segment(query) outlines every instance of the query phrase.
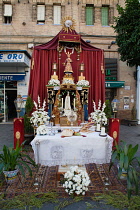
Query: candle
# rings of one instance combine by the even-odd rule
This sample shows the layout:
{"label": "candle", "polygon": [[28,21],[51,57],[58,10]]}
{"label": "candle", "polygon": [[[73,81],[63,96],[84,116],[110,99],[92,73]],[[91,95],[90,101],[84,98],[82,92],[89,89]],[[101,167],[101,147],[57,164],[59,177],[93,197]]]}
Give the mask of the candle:
{"label": "candle", "polygon": [[96,130],[99,131],[100,131],[100,124],[97,124],[97,126]]}
{"label": "candle", "polygon": [[63,97],[62,99],[62,109],[63,107]]}
{"label": "candle", "polygon": [[102,127],[101,130],[101,135],[105,135],[105,127]]}

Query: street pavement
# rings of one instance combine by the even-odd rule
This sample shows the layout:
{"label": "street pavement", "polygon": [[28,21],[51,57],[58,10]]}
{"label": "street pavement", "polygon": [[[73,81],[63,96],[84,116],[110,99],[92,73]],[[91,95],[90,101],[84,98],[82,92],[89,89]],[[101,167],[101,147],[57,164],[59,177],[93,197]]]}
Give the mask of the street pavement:
{"label": "street pavement", "polygon": [[[133,146],[137,144],[139,144],[139,148],[137,154],[137,156],[140,156],[140,125],[134,126],[129,126],[131,127],[124,125],[120,125],[120,133],[119,138],[120,142],[122,140],[128,143],[128,144],[132,144]],[[117,208],[97,202],[90,200],[86,200],[89,198],[85,198],[85,200],[85,201],[82,201],[75,203],[61,209],[66,210],[84,210],[89,209],[100,210],[104,209],[109,210],[117,210]],[[8,122],[6,123],[0,123],[0,151],[1,149],[2,151],[3,145],[7,145],[9,147],[13,147],[14,141],[13,133],[14,129],[13,122]],[[39,209],[43,210],[54,210],[56,205],[55,203],[45,203],[42,208]],[[90,205],[90,208],[87,208],[87,204]],[[33,210],[37,210],[37,208],[32,208]],[[12,209],[15,210],[19,210],[17,209]],[[63,202],[63,197],[62,200]]]}

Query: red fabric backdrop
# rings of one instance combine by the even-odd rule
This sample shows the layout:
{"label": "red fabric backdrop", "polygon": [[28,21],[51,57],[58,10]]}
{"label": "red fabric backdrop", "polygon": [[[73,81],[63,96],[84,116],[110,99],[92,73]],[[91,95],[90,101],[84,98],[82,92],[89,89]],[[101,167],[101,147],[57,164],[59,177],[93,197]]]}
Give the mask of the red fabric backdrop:
{"label": "red fabric backdrop", "polygon": [[[67,56],[63,50],[61,54],[61,59],[58,59],[58,53],[57,49],[59,41],[59,34],[67,33],[62,30],[50,41],[48,43],[34,47],[32,58],[32,62],[30,75],[29,88],[28,94],[32,97],[33,100],[37,101],[39,95],[42,103],[47,96],[47,90],[46,86],[51,77],[53,73],[52,68],[52,64],[57,61],[58,64],[58,69],[57,74],[61,82],[64,75],[64,70],[65,66],[62,64],[66,61]],[[80,74],[79,69],[79,65],[83,62],[85,65],[85,69],[84,73],[85,79],[90,82],[89,95],[89,103],[88,107],[89,113],[93,111],[93,100],[98,104],[99,99],[103,103],[105,99],[105,74],[103,74],[101,70],[101,66],[105,67],[104,66],[104,55],[103,50],[94,47],[87,43],[81,39],[81,47],[82,51],[80,54],[80,60],[77,60],[77,54],[76,50],[71,56],[72,61],[73,75],[76,83]],[[69,34],[77,34],[75,31],[69,32]]]}

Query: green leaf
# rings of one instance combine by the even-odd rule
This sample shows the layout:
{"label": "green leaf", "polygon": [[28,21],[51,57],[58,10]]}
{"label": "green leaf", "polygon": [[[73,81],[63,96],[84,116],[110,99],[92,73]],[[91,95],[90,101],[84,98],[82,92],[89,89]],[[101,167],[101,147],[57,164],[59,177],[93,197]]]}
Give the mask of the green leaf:
{"label": "green leaf", "polygon": [[121,170],[124,166],[124,153],[121,153],[120,156],[120,161],[119,162]]}
{"label": "green leaf", "polygon": [[119,179],[122,174],[122,168],[119,167],[118,172],[118,178],[119,176]]}
{"label": "green leaf", "polygon": [[128,162],[129,164],[128,160],[128,156],[126,154],[124,157],[124,169],[127,170],[129,165]]}
{"label": "green leaf", "polygon": [[127,145],[124,145],[124,153],[126,156],[128,152],[128,148]]}
{"label": "green leaf", "polygon": [[138,178],[137,173],[135,169],[134,168],[132,172],[134,181],[136,194],[138,194]]}

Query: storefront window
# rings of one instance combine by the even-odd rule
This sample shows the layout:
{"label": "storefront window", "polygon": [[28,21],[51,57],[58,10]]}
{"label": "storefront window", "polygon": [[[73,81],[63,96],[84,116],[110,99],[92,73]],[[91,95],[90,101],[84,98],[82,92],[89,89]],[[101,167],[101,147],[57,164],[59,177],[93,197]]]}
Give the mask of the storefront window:
{"label": "storefront window", "polygon": [[6,81],[5,84],[5,88],[11,88],[14,89],[12,88],[16,89],[17,87],[17,81]]}
{"label": "storefront window", "polygon": [[2,121],[7,122],[5,121],[11,120],[16,117],[17,117],[16,109],[14,103],[15,98],[16,100],[17,94],[17,81],[0,81],[0,122]]}

